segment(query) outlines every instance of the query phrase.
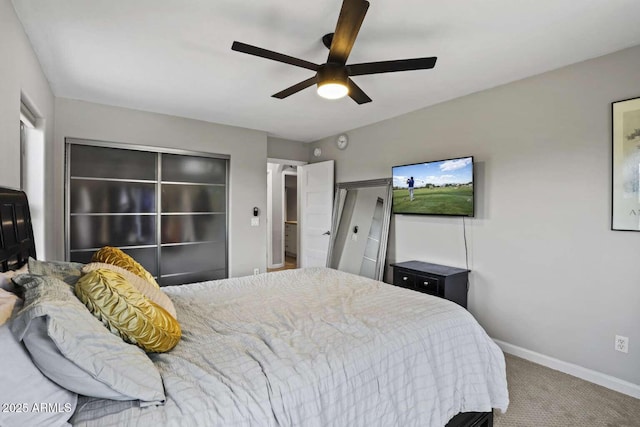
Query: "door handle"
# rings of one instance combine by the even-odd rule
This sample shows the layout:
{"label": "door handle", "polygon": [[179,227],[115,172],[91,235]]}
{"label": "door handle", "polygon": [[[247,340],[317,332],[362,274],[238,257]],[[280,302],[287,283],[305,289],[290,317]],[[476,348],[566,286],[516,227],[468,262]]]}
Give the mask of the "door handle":
{"label": "door handle", "polygon": [[330,231],[326,231],[326,232],[322,234],[324,235],[330,235],[331,234]]}

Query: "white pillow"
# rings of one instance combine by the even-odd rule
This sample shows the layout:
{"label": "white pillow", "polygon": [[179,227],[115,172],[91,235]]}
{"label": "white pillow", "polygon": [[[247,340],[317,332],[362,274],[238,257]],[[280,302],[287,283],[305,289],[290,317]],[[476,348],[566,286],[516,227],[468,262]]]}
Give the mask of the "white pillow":
{"label": "white pillow", "polygon": [[12,278],[20,274],[24,274],[28,273],[28,264],[24,264],[20,269],[14,271],[12,270],[0,273],[0,289],[6,290],[10,292],[15,292],[15,286],[12,281]]}

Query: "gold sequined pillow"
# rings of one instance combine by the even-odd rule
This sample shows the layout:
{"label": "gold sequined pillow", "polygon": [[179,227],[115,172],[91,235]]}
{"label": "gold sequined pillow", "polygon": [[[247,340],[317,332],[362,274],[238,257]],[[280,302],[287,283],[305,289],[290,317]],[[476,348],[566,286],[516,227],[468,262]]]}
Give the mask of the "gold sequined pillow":
{"label": "gold sequined pillow", "polygon": [[161,289],[154,286],[144,279],[134,274],[127,270],[112,264],[100,263],[91,263],[84,265],[81,271],[85,274],[98,269],[105,269],[114,271],[120,274],[136,289],[149,299],[164,309],[177,319],[177,315],[175,307],[171,300]]}
{"label": "gold sequined pillow", "polygon": [[150,273],[140,264],[131,257],[118,248],[106,246],[96,252],[93,256],[91,261],[110,264],[123,268],[140,277],[146,280],[155,286],[159,288],[158,284]]}
{"label": "gold sequined pillow", "polygon": [[115,334],[121,337],[124,341],[137,345],[148,352],[167,352],[176,346],[181,336],[181,329],[177,320],[161,307],[150,300],[134,287],[120,274],[111,270],[103,269],[97,269],[82,276],[75,285],[75,292],[78,297],[88,308],[90,312],[100,320]]}

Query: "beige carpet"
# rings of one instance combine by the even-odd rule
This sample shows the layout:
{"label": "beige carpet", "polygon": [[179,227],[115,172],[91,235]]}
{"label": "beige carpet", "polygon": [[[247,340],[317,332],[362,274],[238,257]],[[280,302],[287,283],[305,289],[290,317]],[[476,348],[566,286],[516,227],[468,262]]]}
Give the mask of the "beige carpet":
{"label": "beige carpet", "polygon": [[494,427],[620,427],[640,427],[640,400],[582,380],[577,378],[510,355],[506,355],[510,404],[506,414],[495,414]]}

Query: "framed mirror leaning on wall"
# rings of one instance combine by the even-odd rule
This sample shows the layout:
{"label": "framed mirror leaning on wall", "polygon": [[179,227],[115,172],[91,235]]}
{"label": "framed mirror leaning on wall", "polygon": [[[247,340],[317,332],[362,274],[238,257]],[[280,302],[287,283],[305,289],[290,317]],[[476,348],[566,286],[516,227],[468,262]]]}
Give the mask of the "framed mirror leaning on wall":
{"label": "framed mirror leaning on wall", "polygon": [[370,180],[342,183],[338,183],[336,187],[330,244],[327,259],[327,267],[379,280],[383,278],[387,247],[392,197],[392,178]]}

